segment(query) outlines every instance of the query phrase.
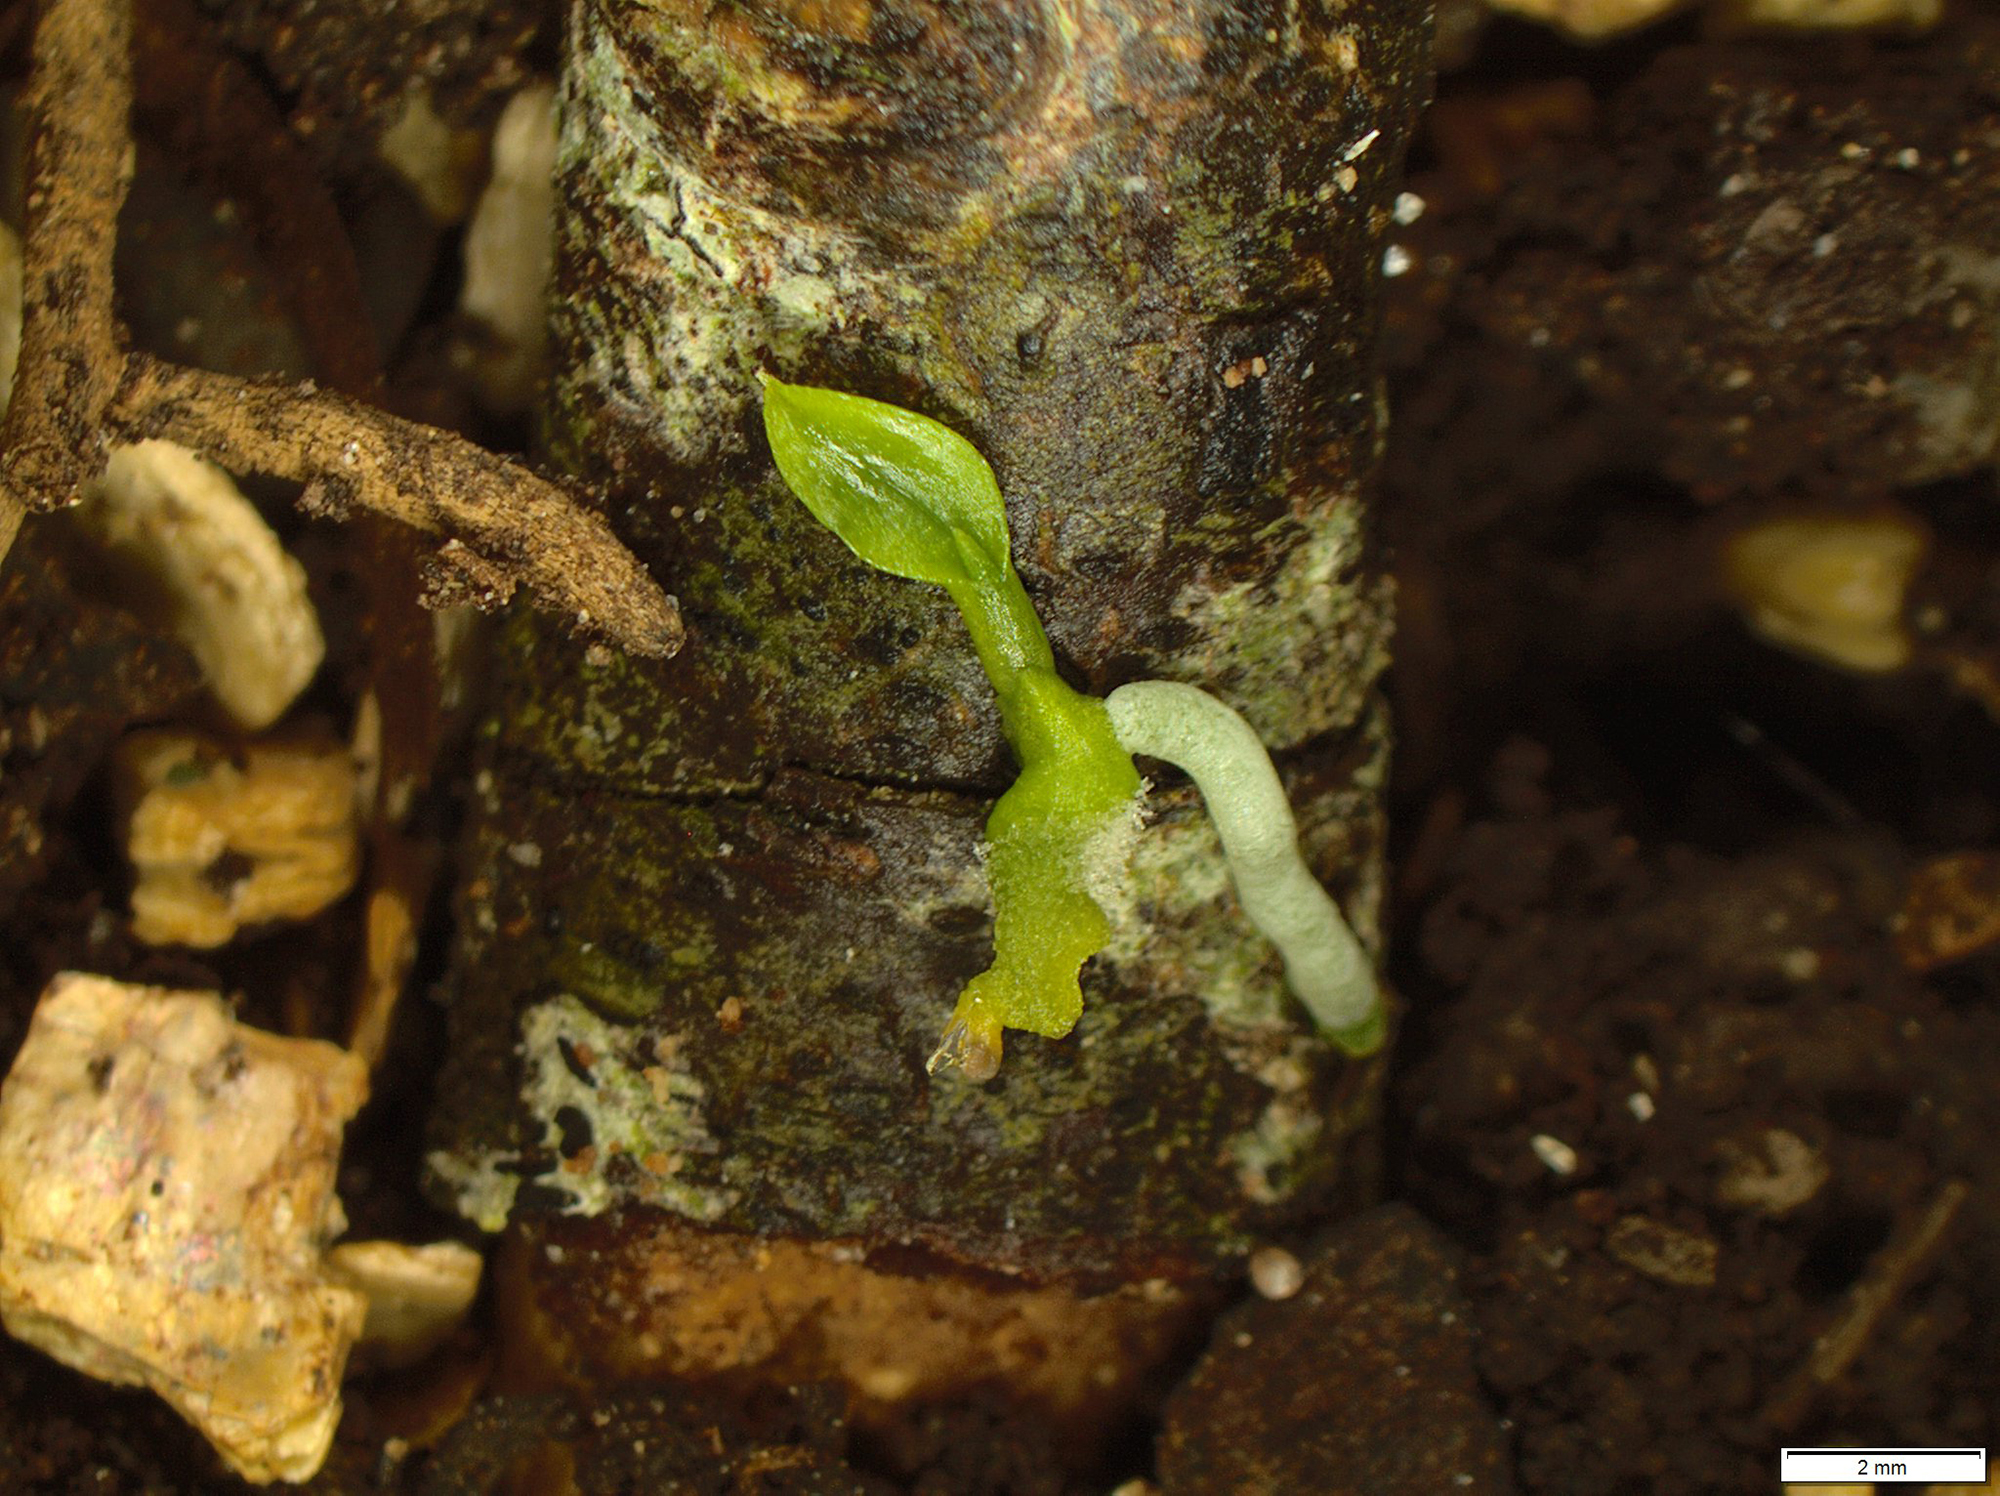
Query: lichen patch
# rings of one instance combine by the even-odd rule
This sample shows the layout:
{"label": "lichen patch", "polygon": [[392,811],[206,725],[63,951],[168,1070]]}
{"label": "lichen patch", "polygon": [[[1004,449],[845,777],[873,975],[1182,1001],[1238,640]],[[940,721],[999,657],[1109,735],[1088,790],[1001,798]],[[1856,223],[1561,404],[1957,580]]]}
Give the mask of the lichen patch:
{"label": "lichen patch", "polygon": [[607,1020],[566,992],[529,1008],[521,1017],[522,1114],[539,1121],[543,1135],[521,1153],[490,1152],[470,1160],[438,1152],[429,1158],[432,1172],[455,1194],[458,1210],[489,1233],[502,1229],[520,1194],[524,1154],[550,1157],[549,1170],[533,1179],[534,1188],[568,1197],[561,1214],[593,1216],[624,1199],[657,1205],[699,1222],[713,1220],[733,1201],[733,1191],[689,1185],[676,1179],[686,1155],[717,1150],[701,1114],[705,1088],[688,1069],[673,1036],[651,1035]]}

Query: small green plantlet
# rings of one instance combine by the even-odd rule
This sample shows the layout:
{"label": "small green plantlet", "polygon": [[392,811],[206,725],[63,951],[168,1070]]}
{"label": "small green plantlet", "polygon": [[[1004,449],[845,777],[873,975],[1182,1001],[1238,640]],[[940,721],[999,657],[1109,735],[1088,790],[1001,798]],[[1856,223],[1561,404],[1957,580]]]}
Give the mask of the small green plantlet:
{"label": "small green plantlet", "polygon": [[992,471],[969,442],[935,421],[879,401],[764,378],[764,424],[778,471],[807,508],[865,561],[883,571],[944,587],[962,614],[997,696],[1004,732],[1021,765],[1021,775],[996,803],[986,825],[986,866],[995,907],[995,961],[963,989],[930,1068],[954,1063],[976,1082],[998,1073],[1005,1027],[1061,1038],[1082,1013],[1079,967],[1107,943],[1111,927],[1092,891],[1123,875],[1143,785],[1129,754],[1139,751],[1189,768],[1216,821],[1247,913],[1279,947],[1295,990],[1336,1042],[1357,1055],[1380,1047],[1384,1028],[1372,971],[1332,902],[1299,863],[1290,811],[1261,745],[1240,717],[1196,688],[1149,681],[1122,688],[1110,704],[1077,692],[1059,677],[1049,643],[1010,559],[1005,509]]}

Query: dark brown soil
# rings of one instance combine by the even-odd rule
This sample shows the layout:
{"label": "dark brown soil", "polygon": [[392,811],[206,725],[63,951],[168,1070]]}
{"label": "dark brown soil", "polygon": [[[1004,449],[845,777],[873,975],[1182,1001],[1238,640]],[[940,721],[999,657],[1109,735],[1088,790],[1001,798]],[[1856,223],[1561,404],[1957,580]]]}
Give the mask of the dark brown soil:
{"label": "dark brown soil", "polygon": [[[2000,833],[1993,717],[1924,668],[1869,681],[1751,642],[1711,582],[1717,537],[1772,508],[1841,513],[1894,496],[1936,536],[1928,585],[1960,588],[1941,625],[1973,657],[1991,656],[1996,526],[1991,446],[1931,444],[1926,413],[1882,393],[1910,370],[1983,367],[1995,346],[1991,300],[1937,279],[1948,245],[1994,207],[1995,30],[1970,12],[1927,42],[1697,43],[1687,31],[1586,56],[1501,28],[1468,73],[1445,82],[1414,189],[1428,200],[1390,334],[1396,428],[1387,519],[1406,589],[1397,686],[1404,735],[1399,970],[1412,1009],[1398,1062],[1391,1187],[1463,1246],[1479,1376],[1508,1429],[1520,1489],[1562,1492],[1770,1490],[1779,1444],[1991,1445],[2000,1413],[2000,1328],[1988,1289],[2000,1250],[1991,1071],[2000,1060],[2000,957],[1990,946],[1920,971],[1893,934],[1916,866]],[[1879,1318],[1856,1310],[1861,1283],[1895,1285]],[[1813,1347],[1836,1327],[1853,1337],[1843,1365]]]}
{"label": "dark brown soil", "polygon": [[[1419,1061],[1403,1077],[1404,1193],[1472,1250],[1465,1286],[1480,1333],[1479,1373],[1514,1429],[1517,1477],[1528,1491],[1751,1491],[1767,1481],[1777,1444],[1963,1445],[1991,1442],[1996,1393],[1993,1307],[1983,1288],[1995,1268],[1994,1155],[1980,1142],[2000,1119],[1983,1075],[2000,1057],[1991,970],[1928,982],[1904,968],[1888,935],[1904,872],[1896,846],[1878,833],[1802,827],[1738,856],[1629,836],[1615,807],[1566,808],[1548,789],[1548,752],[1518,739],[1496,763],[1490,814],[1455,837],[1411,954],[1412,994],[1436,1002]],[[1815,1337],[1853,1313],[1848,1291],[1939,1202],[1957,1218],[1846,1369],[1826,1385],[1802,1379]],[[1545,1151],[1551,1138],[1575,1154],[1553,1166]]]}

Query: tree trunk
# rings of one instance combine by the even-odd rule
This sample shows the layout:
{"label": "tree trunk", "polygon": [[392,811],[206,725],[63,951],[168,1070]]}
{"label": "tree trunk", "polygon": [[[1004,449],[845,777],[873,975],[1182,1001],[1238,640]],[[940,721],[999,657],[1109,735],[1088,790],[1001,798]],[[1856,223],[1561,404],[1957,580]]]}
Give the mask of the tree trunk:
{"label": "tree trunk", "polygon": [[990,952],[990,910],[977,850],[983,815],[1013,773],[990,690],[944,594],[863,567],[783,489],[762,439],[756,371],[889,399],[946,421],[990,458],[1007,499],[1016,563],[1073,682],[1096,692],[1147,675],[1201,683],[1244,711],[1278,754],[1314,865],[1369,940],[1379,891],[1388,596],[1366,559],[1365,492],[1381,439],[1373,349],[1379,264],[1406,135],[1428,81],[1420,0],[979,0],[950,6],[919,0],[580,0],[564,69],[553,456],[609,490],[608,517],[684,608],[689,644],[665,664],[588,651],[524,612],[505,630],[470,840],[435,1177],[472,1218],[649,1207],[736,1233],[922,1247],[952,1260],[1083,1285],[1206,1274],[1258,1236],[1355,1191],[1351,1139],[1372,1114],[1377,1067],[1340,1059],[1286,994],[1276,954],[1241,918],[1199,801],[1176,777],[1158,786],[1112,946],[1085,969],[1086,1015],[1064,1041],[1013,1035],[999,1079],[983,1087],[924,1069],[958,989]]}

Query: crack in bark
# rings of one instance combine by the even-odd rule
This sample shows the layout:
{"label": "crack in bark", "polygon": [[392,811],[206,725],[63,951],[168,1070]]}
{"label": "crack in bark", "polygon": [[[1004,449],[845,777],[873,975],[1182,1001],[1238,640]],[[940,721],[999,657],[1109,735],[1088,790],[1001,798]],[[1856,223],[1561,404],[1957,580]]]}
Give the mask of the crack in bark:
{"label": "crack in bark", "polygon": [[687,230],[688,217],[684,201],[684,184],[676,177],[672,183],[672,190],[675,218],[667,227],[667,234],[688,246],[690,251],[717,279],[726,281],[727,277],[722,267]]}
{"label": "crack in bark", "polygon": [[958,802],[967,808],[990,807],[995,795],[984,786],[937,783],[925,784],[840,773],[792,759],[778,763],[756,780],[680,790],[649,787],[612,777],[565,773],[540,756],[502,747],[497,753],[492,767],[498,778],[539,791],[558,793],[573,797],[610,795],[635,805],[659,805],[698,808],[720,805],[783,804],[770,798],[772,788],[789,775],[841,789],[902,796],[910,804]]}

